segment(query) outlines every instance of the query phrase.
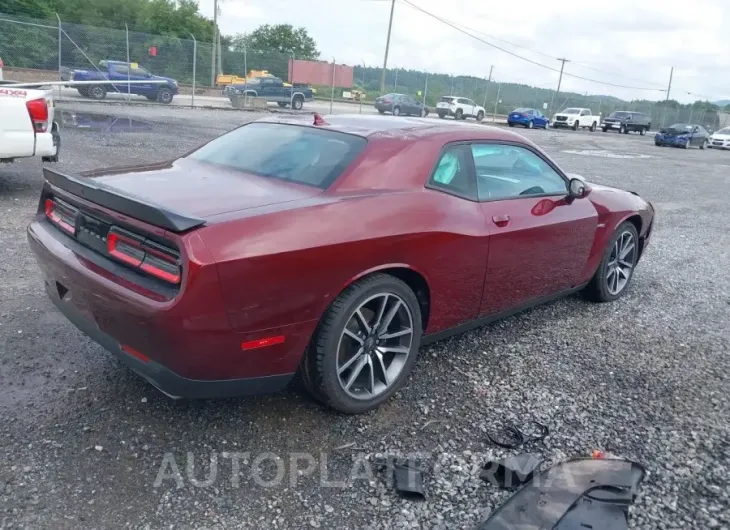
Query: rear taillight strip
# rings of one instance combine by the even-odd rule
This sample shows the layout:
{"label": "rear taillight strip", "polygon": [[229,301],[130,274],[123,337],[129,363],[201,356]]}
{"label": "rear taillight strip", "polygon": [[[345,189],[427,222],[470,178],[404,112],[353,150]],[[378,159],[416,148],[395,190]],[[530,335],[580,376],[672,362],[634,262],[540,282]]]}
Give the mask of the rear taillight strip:
{"label": "rear taillight strip", "polygon": [[181,268],[180,261],[173,250],[141,238],[118,227],[113,226],[107,236],[107,250],[110,256],[132,267],[137,268],[152,276],[172,284],[178,284],[181,279]]}
{"label": "rear taillight strip", "polygon": [[45,214],[48,219],[66,233],[73,236],[75,232],[75,218],[77,211],[71,207],[59,203],[47,197],[44,204]]}
{"label": "rear taillight strip", "polygon": [[[95,235],[106,242],[106,251],[109,257],[126,265],[144,272],[149,275],[171,284],[179,284],[182,274],[179,254],[173,249],[149,240],[144,237],[115,226],[111,226],[107,233],[100,232]],[[83,215],[75,208],[57,199],[49,197],[45,199],[44,205],[45,215],[47,219],[65,233],[76,239],[76,218],[80,217],[79,224],[84,231],[84,218],[88,222],[90,218]],[[103,247],[94,249],[103,253]]]}

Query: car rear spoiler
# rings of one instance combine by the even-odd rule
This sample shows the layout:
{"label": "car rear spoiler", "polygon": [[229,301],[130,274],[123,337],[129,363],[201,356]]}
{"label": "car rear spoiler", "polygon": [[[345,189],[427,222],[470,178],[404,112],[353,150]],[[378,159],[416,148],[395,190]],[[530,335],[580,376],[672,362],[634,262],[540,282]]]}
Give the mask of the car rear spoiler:
{"label": "car rear spoiler", "polygon": [[117,189],[106,185],[91,178],[80,178],[66,175],[44,167],[43,171],[46,182],[55,187],[109,209],[161,228],[176,232],[183,232],[205,224],[205,220],[184,215],[156,204],[149,203],[140,198],[122,193]]}

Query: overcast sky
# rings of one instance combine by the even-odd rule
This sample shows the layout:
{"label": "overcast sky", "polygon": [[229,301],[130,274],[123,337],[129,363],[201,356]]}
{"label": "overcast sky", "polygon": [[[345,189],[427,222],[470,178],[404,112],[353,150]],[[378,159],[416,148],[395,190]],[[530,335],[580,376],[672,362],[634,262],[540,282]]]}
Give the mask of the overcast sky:
{"label": "overcast sky", "polygon": [[[670,67],[674,65],[674,78],[670,97],[685,102],[701,99],[730,99],[730,0],[612,0],[605,2],[590,0],[524,0],[520,1],[448,0],[408,0],[423,9],[464,28],[481,38],[531,60],[559,69],[558,57],[569,58],[564,72],[603,82],[640,88],[622,88],[588,81],[564,75],[561,90],[593,94],[608,94],[627,99],[662,99],[669,79]],[[305,27],[316,42],[324,60],[336,59],[338,63],[382,66],[391,0],[220,0],[222,34],[232,34],[251,31],[260,25],[285,23]],[[549,88],[557,86],[558,73],[526,62],[476,40],[409,6],[402,0],[396,0],[388,66],[486,77],[494,64],[493,79]],[[199,0],[202,14],[212,17],[213,0]]]}

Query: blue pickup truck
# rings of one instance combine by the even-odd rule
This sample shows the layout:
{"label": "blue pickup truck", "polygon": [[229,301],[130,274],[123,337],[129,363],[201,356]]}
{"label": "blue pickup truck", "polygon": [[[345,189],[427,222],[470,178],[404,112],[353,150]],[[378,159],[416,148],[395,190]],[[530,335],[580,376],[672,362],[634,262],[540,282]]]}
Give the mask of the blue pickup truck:
{"label": "blue pickup truck", "polygon": [[304,102],[313,100],[313,91],[311,87],[301,84],[285,85],[281,78],[271,76],[251,78],[246,83],[229,85],[224,88],[223,95],[231,99],[235,96],[246,95],[250,97],[258,97],[265,98],[267,102],[276,102],[281,108],[290,105],[292,109],[298,110],[302,109]]}
{"label": "blue pickup truck", "polygon": [[[99,62],[99,69],[90,70],[86,69],[62,69],[61,74],[62,81],[84,81],[107,80],[114,83],[111,84],[87,85],[75,87],[82,96],[98,100],[104,99],[108,92],[128,93],[143,96],[152,101],[168,104],[172,102],[173,98],[178,92],[178,83],[173,79],[154,75],[137,64],[118,61],[104,60]],[[127,80],[134,81],[154,80],[158,82],[153,83],[127,84]],[[159,81],[167,81],[160,84]]]}

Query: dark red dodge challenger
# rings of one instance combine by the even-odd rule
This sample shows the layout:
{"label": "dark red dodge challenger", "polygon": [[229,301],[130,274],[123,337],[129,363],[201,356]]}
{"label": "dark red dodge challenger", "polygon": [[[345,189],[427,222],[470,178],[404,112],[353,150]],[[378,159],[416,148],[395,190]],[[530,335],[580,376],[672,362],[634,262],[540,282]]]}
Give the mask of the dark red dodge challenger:
{"label": "dark red dodge challenger", "polygon": [[570,178],[539,148],[518,134],[490,127],[398,117],[314,116],[263,119],[237,128],[173,162],[92,172],[74,178],[46,169],[38,214],[27,230],[51,300],[70,321],[162,391],[172,397],[207,398],[273,391],[283,388],[298,371],[312,396],[345,413],[358,413],[377,407],[404,385],[422,345],[582,288],[595,301],[612,301],[627,291],[634,270],[649,240],[654,214],[652,206],[634,193],[588,184],[581,178]]}

